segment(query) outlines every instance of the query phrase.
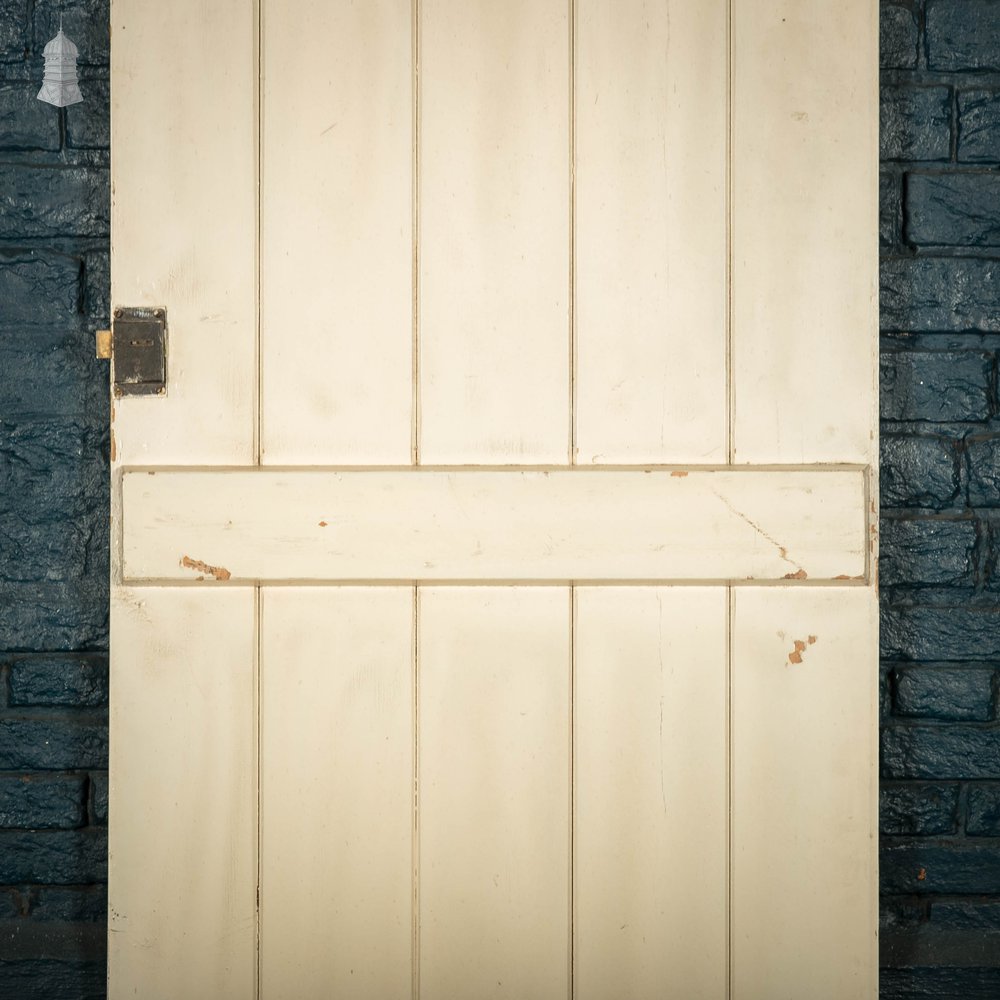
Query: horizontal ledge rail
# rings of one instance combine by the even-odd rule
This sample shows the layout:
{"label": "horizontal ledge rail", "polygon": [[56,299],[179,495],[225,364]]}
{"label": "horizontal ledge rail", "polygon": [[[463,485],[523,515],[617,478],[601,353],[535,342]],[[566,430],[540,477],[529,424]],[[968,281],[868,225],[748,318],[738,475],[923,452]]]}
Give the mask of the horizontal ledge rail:
{"label": "horizontal ledge rail", "polygon": [[126,470],[122,477],[122,582],[335,583],[594,583],[731,581],[745,583],[860,582],[868,579],[869,528],[866,472],[860,468],[694,468],[684,469],[565,468],[551,471],[515,469],[275,470],[269,468],[212,470]]}

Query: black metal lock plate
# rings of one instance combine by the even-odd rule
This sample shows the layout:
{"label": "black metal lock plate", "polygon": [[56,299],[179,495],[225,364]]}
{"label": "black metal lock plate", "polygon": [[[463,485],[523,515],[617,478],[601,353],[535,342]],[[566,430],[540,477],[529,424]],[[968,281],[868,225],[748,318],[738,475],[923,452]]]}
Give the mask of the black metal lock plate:
{"label": "black metal lock plate", "polygon": [[164,394],[166,377],[166,312],[160,308],[116,308],[113,315],[112,336],[113,389],[116,396]]}

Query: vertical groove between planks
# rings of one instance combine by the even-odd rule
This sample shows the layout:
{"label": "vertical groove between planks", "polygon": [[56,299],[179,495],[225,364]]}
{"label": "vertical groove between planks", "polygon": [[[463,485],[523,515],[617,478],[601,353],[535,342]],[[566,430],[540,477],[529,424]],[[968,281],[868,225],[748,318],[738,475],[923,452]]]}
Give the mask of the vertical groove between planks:
{"label": "vertical groove between planks", "polygon": [[254,626],[255,630],[253,679],[254,689],[254,747],[256,798],[256,836],[255,853],[256,857],[255,958],[254,991],[257,1000],[261,997],[261,940],[262,868],[261,790],[262,738],[262,659],[261,655],[262,637],[262,594],[261,587],[257,585],[254,589]]}
{"label": "vertical groove between planks", "polygon": [[734,70],[733,9],[735,0],[728,0],[726,20],[727,72],[726,102],[726,174],[725,187],[726,209],[726,371],[727,408],[726,425],[728,462],[732,466],[736,459],[735,420],[735,376],[733,362],[733,341],[734,337],[733,250],[734,206],[733,191],[734,169],[734,122],[733,118],[734,98]]}
{"label": "vertical groove between planks", "polygon": [[419,813],[419,608],[419,587],[413,586],[412,621],[412,770],[412,854],[411,867],[412,873],[411,896],[411,980],[413,1000],[420,1000],[420,945],[419,876],[420,872]]}
{"label": "vertical groove between planks", "polygon": [[570,639],[569,678],[569,770],[570,792],[569,853],[569,999],[574,1000],[575,993],[576,943],[576,757],[576,647],[577,625],[577,589],[575,585],[569,587]]}
{"label": "vertical groove between planks", "polygon": [[735,589],[729,586],[727,590],[726,695],[725,700],[726,732],[727,837],[726,866],[726,962],[727,966],[726,985],[726,997],[731,1000],[734,995],[733,936],[734,863],[734,783],[733,748],[734,742],[733,673],[735,619]]}
{"label": "vertical groove between planks", "polygon": [[568,20],[569,24],[569,57],[568,61],[569,75],[568,95],[569,99],[569,211],[568,325],[569,347],[569,465],[575,465],[577,460],[577,343],[576,320],[576,94],[577,13],[575,0],[569,0]]}
{"label": "vertical groove between planks", "polygon": [[413,465],[420,465],[420,198],[420,121],[421,117],[420,90],[420,0],[411,0],[412,122],[412,187],[411,191],[412,213],[411,223],[412,237],[412,395],[411,435],[411,459]]}

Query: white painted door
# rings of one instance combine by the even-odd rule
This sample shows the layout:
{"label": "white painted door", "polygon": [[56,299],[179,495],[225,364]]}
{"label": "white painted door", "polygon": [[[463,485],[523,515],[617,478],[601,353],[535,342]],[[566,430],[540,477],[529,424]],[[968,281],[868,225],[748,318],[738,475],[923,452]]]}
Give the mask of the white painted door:
{"label": "white painted door", "polygon": [[812,0],[178,0],[171,3],[113,2],[114,304],[168,310],[168,394],[117,399],[114,410],[110,992],[111,998],[616,998],[873,998],[876,994],[875,256],[877,3]]}

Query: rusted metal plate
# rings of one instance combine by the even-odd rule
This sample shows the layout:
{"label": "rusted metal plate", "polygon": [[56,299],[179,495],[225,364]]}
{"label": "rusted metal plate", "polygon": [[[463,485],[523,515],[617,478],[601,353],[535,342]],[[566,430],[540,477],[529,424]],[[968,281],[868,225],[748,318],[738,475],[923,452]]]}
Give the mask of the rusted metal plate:
{"label": "rusted metal plate", "polygon": [[115,395],[161,395],[165,393],[166,379],[166,311],[161,308],[123,308],[115,308],[112,334],[113,384]]}

